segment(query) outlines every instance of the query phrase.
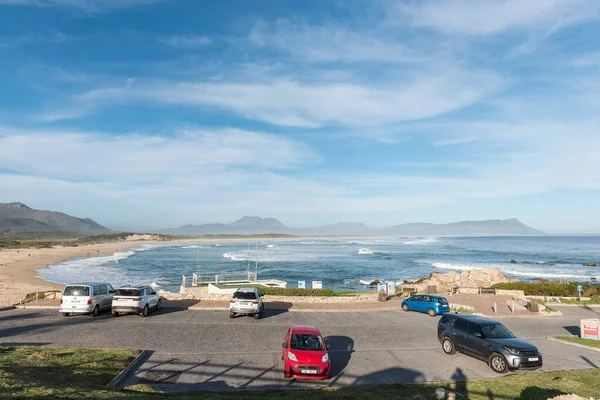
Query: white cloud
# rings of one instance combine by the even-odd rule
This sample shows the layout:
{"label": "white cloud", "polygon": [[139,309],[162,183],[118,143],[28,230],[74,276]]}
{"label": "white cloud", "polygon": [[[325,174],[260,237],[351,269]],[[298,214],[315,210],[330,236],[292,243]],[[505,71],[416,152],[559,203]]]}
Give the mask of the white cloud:
{"label": "white cloud", "polygon": [[399,78],[397,82],[383,86],[354,83],[308,84],[282,79],[269,83],[137,83],[128,87],[96,89],[75,97],[73,101],[74,107],[69,106],[63,111],[53,111],[40,116],[47,121],[82,115],[89,109],[120,101],[125,102],[146,100],[166,104],[181,104],[205,107],[215,107],[231,111],[251,119],[263,121],[276,125],[314,128],[325,126],[378,127],[400,122],[432,117],[469,106],[503,89],[509,83],[500,76],[489,71],[453,69],[448,65],[445,71],[426,73],[413,77]]}
{"label": "white cloud", "polygon": [[147,181],[164,179],[168,175],[189,176],[208,173],[228,168],[275,169],[285,169],[301,163],[318,161],[318,156],[305,145],[297,141],[271,134],[266,134],[233,129],[204,130],[194,129],[183,129],[172,137],[135,134],[116,136],[92,133],[79,133],[41,132],[22,133],[8,132],[0,138],[0,167],[28,174],[63,179],[122,181]]}
{"label": "white cloud", "polygon": [[425,56],[414,51],[404,44],[385,35],[377,35],[371,31],[360,31],[338,24],[331,23],[320,26],[313,26],[302,23],[295,23],[285,20],[279,20],[271,24],[262,21],[254,26],[248,36],[248,41],[255,46],[275,49],[293,55],[295,59],[304,62],[414,62],[420,60]]}
{"label": "white cloud", "polygon": [[93,14],[108,12],[133,7],[139,5],[151,4],[161,0],[0,0],[0,5],[19,6],[31,6],[43,8],[59,8],[70,9],[81,12]]}
{"label": "white cloud", "polygon": [[204,36],[187,35],[189,36],[173,36],[159,39],[159,43],[174,47],[187,48],[194,48],[203,47],[211,44],[213,40],[208,37]]}
{"label": "white cloud", "polygon": [[582,21],[599,18],[600,2],[593,0],[455,0],[437,1],[425,0],[411,3],[396,2],[388,11],[391,20],[402,24],[408,22],[416,26],[429,27],[445,32],[464,34],[479,34],[484,35],[516,30],[535,30],[552,31]]}

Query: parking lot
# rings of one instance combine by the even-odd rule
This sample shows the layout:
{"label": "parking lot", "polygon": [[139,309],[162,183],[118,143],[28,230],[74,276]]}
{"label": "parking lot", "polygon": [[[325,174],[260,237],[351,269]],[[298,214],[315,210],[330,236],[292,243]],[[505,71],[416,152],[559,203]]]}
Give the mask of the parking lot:
{"label": "parking lot", "polygon": [[[447,356],[442,351],[436,337],[437,319],[423,314],[399,311],[331,312],[287,312],[283,310],[269,310],[268,306],[262,319],[240,317],[230,320],[226,311],[201,311],[166,308],[145,318],[133,315],[114,318],[105,313],[96,318],[85,316],[62,317],[57,311],[10,310],[0,311],[0,345],[44,345],[98,348],[131,348],[149,351],[142,365],[125,379],[123,385],[145,383],[162,390],[210,390],[296,387],[344,386],[358,384],[401,383],[462,379],[477,379],[497,376],[485,363],[464,355]],[[512,317],[497,318],[518,336],[535,344],[545,357],[543,371],[600,367],[600,353],[545,340],[545,336],[566,335],[577,332],[580,318],[596,318],[600,315],[593,309],[567,308],[561,317]],[[282,376],[281,344],[286,328],[291,324],[317,326],[331,346],[332,379],[320,382],[289,381]]]}

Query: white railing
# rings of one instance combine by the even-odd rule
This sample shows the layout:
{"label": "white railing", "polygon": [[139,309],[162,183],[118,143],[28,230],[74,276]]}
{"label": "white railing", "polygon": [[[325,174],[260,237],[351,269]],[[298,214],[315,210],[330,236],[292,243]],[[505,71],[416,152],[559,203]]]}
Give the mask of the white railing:
{"label": "white railing", "polygon": [[182,275],[182,287],[193,286],[198,286],[211,283],[214,284],[229,282],[246,281],[253,282],[257,282],[258,274],[255,272],[248,272],[244,272],[224,273],[212,275],[199,275],[195,273],[192,274],[191,278],[184,275]]}

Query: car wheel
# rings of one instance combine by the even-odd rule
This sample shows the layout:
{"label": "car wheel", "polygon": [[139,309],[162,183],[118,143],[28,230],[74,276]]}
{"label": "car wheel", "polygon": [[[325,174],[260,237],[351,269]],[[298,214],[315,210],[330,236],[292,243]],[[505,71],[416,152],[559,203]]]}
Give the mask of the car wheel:
{"label": "car wheel", "polygon": [[409,311],[409,308],[407,304],[403,304],[402,307],[403,310],[405,311]]}
{"label": "car wheel", "polygon": [[234,318],[235,314],[236,313],[230,312],[229,314],[229,318],[232,319]]}
{"label": "car wheel", "polygon": [[452,355],[456,353],[456,349],[454,344],[452,340],[448,338],[444,338],[442,341],[442,348],[445,353],[449,355]]}
{"label": "car wheel", "polygon": [[436,311],[432,308],[430,308],[428,309],[428,313],[431,317],[435,317],[437,315]]}
{"label": "car wheel", "polygon": [[118,317],[120,314],[117,312],[112,312],[112,316],[114,317]]}
{"label": "car wheel", "polygon": [[62,313],[63,317],[68,317],[72,314],[69,313]]}
{"label": "car wheel", "polygon": [[93,310],[92,313],[92,317],[97,317],[99,313],[99,307],[100,306],[96,305]]}
{"label": "car wheel", "polygon": [[508,365],[505,358],[502,355],[495,353],[490,357],[489,364],[489,366],[496,372],[502,374],[507,372],[508,370]]}
{"label": "car wheel", "polygon": [[156,307],[156,311],[159,311],[161,307],[161,302],[160,299],[157,303]]}
{"label": "car wheel", "polygon": [[260,313],[256,313],[253,315],[254,319],[258,320],[260,317]]}
{"label": "car wheel", "polygon": [[141,314],[142,317],[147,317],[148,313],[148,305],[145,305],[143,310]]}

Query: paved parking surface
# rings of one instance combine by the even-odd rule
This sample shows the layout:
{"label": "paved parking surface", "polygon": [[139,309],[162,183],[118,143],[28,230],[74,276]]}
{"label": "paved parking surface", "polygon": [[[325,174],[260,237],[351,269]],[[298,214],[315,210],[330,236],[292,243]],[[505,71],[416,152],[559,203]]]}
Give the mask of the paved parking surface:
{"label": "paved parking surface", "polygon": [[[383,383],[411,383],[429,381],[484,378],[497,376],[484,363],[464,355],[447,356],[442,351],[436,337],[437,319],[423,314],[395,311],[327,313],[270,311],[260,321],[246,316],[229,320],[225,311],[200,311],[165,309],[144,319],[138,316],[124,316],[117,318],[104,314],[97,318],[83,316],[63,317],[54,311],[8,310],[0,312],[0,344],[28,344],[99,348],[133,348],[150,350],[150,355],[136,372],[129,376],[123,384],[145,383],[162,390],[207,390],[329,386]],[[596,310],[567,310],[563,317],[516,317],[498,318],[518,336],[534,343],[544,355],[544,371],[600,367],[600,353],[545,340],[545,336],[566,335],[577,331],[580,318],[598,317]],[[317,326],[331,345],[332,379],[322,382],[289,381],[284,378],[280,346],[286,328],[292,324]]]}

